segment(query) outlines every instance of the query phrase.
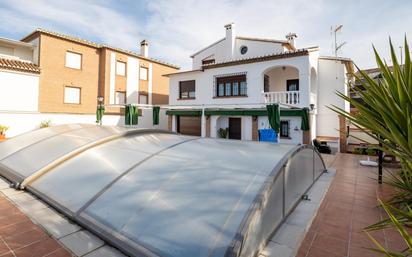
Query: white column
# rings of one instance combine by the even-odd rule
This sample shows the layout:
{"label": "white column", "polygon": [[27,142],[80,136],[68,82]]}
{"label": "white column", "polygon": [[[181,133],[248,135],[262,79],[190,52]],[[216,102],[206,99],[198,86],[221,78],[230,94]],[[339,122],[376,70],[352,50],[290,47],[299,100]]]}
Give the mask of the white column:
{"label": "white column", "polygon": [[126,88],[127,100],[127,104],[137,104],[138,102],[139,79],[139,61],[137,58],[129,57],[127,59],[127,77]]}
{"label": "white column", "polygon": [[299,95],[300,103],[300,107],[309,107],[310,101],[310,75],[309,71],[305,71],[299,70],[299,89],[300,97]]}
{"label": "white column", "polygon": [[216,138],[217,136],[217,121],[219,117],[220,116],[210,116],[210,137],[212,138]]}
{"label": "white column", "polygon": [[201,124],[201,137],[206,137],[206,117],[204,113],[204,108],[202,108]]}
{"label": "white column", "polygon": [[177,132],[177,117],[176,115],[172,115],[172,132]]}
{"label": "white column", "polygon": [[109,103],[111,104],[115,104],[115,81],[116,59],[116,55],[113,51],[111,54],[110,63],[110,71],[109,90]]}
{"label": "white column", "polygon": [[152,104],[152,98],[153,84],[152,80],[153,76],[152,71],[153,71],[153,67],[152,63],[149,63],[148,74],[149,72],[148,77],[148,104]]}

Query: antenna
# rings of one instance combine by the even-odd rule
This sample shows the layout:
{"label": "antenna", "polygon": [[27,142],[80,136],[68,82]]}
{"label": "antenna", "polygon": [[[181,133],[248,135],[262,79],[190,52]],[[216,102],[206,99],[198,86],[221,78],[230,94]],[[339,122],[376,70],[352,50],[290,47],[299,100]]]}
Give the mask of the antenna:
{"label": "antenna", "polygon": [[[338,46],[337,37],[337,33],[341,31],[343,27],[343,25],[336,25],[334,30],[333,28],[334,40],[334,52],[336,59],[338,55],[338,50],[340,50],[346,43],[347,42],[340,43]],[[332,31],[332,26],[331,29]]]}

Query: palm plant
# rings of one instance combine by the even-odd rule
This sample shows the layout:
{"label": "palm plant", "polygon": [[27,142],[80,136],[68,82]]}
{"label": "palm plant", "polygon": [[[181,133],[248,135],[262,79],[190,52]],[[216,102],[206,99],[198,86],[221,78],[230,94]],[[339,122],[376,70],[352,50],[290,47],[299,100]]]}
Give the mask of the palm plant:
{"label": "palm plant", "polygon": [[405,228],[412,226],[412,184],[412,66],[408,43],[405,37],[405,64],[399,64],[391,40],[390,47],[393,68],[389,67],[382,59],[374,48],[375,56],[382,78],[377,81],[371,78],[365,73],[359,70],[360,75],[353,74],[356,80],[361,81],[363,88],[351,86],[351,90],[360,96],[364,100],[359,102],[347,96],[343,93],[337,91],[338,95],[358,109],[358,113],[350,113],[336,106],[331,109],[350,120],[354,125],[382,144],[380,150],[391,153],[400,160],[403,169],[393,174],[384,182],[396,188],[396,192],[391,200],[387,203],[379,202],[388,215],[387,219],[366,228],[365,231],[381,229],[391,226],[396,228],[406,242],[407,248],[403,252],[395,253],[385,249],[377,240],[370,236],[377,247],[376,251],[392,257],[408,256],[412,255],[412,239]]}

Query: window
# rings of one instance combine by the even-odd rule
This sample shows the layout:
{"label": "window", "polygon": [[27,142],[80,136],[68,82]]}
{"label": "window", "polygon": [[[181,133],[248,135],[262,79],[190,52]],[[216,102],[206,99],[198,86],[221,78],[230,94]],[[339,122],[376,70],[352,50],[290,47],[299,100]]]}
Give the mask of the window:
{"label": "window", "polygon": [[270,88],[269,77],[268,75],[264,75],[264,92],[269,92]]}
{"label": "window", "polygon": [[195,97],[195,80],[192,80],[188,81],[180,81],[179,84],[179,98],[182,99],[194,99]]}
{"label": "window", "polygon": [[217,97],[240,96],[246,96],[247,94],[246,79],[246,75],[238,75],[234,76],[220,77],[216,78],[217,81],[216,94]]}
{"label": "window", "polygon": [[80,104],[81,94],[81,90],[79,87],[75,87],[65,86],[64,89],[64,103],[71,104]]}
{"label": "window", "polygon": [[287,120],[281,120],[280,123],[280,137],[286,138],[290,138],[289,132],[290,128],[290,122]]}
{"label": "window", "polygon": [[143,80],[147,80],[148,78],[148,69],[144,67],[140,67],[140,79]]}
{"label": "window", "polygon": [[125,76],[126,74],[126,63],[121,61],[117,61],[116,64],[116,74],[121,76]]}
{"label": "window", "polygon": [[299,91],[299,79],[293,79],[291,80],[287,80],[287,91]]}
{"label": "window", "polygon": [[115,98],[115,104],[119,104],[121,105],[126,103],[126,93],[123,91],[116,91]]}
{"label": "window", "polygon": [[143,93],[139,93],[139,104],[148,104],[148,95]]}
{"label": "window", "polygon": [[202,65],[214,64],[215,63],[215,59],[210,59],[206,60],[202,60]]}
{"label": "window", "polygon": [[81,54],[68,51],[67,50],[66,55],[65,66],[70,68],[77,69],[81,69],[82,63],[82,56]]}
{"label": "window", "polygon": [[248,47],[246,46],[241,46],[240,49],[240,53],[243,55],[247,53],[248,49]]}

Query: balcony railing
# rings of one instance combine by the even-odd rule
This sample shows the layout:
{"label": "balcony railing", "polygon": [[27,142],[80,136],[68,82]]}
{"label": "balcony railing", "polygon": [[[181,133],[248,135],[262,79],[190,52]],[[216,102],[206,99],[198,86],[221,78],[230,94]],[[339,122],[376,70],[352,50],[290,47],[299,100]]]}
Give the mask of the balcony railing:
{"label": "balcony railing", "polygon": [[292,105],[299,105],[300,103],[300,91],[279,91],[277,92],[263,92],[263,95],[265,103],[278,103]]}

